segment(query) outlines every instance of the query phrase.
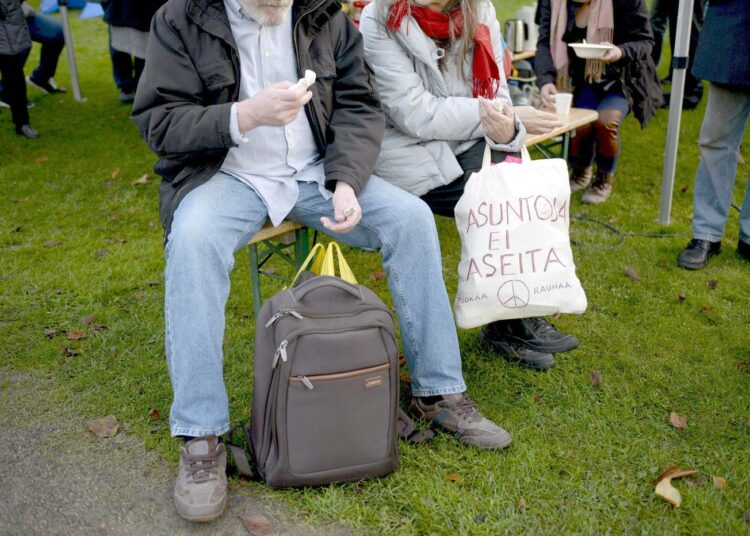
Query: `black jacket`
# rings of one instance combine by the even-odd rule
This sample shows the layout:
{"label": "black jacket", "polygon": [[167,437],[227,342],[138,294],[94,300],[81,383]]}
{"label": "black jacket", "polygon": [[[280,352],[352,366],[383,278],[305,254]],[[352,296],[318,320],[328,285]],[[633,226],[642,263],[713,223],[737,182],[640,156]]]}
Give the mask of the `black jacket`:
{"label": "black jacket", "polygon": [[109,0],[103,3],[104,11],[104,21],[111,25],[133,28],[145,32],[149,31],[152,18],[156,12],[167,0]]}
{"label": "black jacket", "polygon": [[[163,179],[160,189],[160,216],[168,236],[174,210],[187,193],[210,178],[219,170],[230,147],[234,147],[229,128],[231,105],[238,100],[240,76],[239,57],[222,0],[171,0],[154,16],[145,68],[138,87],[132,116],[149,146],[160,158],[154,169]],[[337,181],[347,182],[359,194],[372,173],[384,132],[385,118],[369,65],[365,61],[361,35],[342,11],[337,0],[296,0],[292,8],[293,40],[300,78],[307,68],[317,72],[317,81],[312,88],[313,99],[304,107],[318,148],[324,158],[326,186],[332,191]]]}
{"label": "black jacket", "polygon": [[[651,54],[654,41],[650,25],[648,12],[644,0],[612,0],[613,7],[614,29],[613,43],[623,51],[623,58],[613,65],[622,84],[623,91],[635,116],[643,127],[649,121],[661,103],[661,89]],[[539,32],[535,62],[535,69],[537,76],[537,83],[540,88],[549,83],[556,83],[557,74],[550,51],[551,10],[551,0],[539,0],[536,17],[539,27]],[[568,31],[574,23],[573,17],[568,17]],[[574,54],[571,48],[568,54]]]}
{"label": "black jacket", "polygon": [[0,0],[0,55],[5,55],[10,56],[17,55],[31,48],[31,40],[26,20],[23,14],[20,0]]}
{"label": "black jacket", "polygon": [[750,88],[750,54],[748,54],[748,45],[750,41],[750,2],[746,0],[710,0],[708,8],[698,44],[692,72],[696,77],[716,83],[746,88]]}

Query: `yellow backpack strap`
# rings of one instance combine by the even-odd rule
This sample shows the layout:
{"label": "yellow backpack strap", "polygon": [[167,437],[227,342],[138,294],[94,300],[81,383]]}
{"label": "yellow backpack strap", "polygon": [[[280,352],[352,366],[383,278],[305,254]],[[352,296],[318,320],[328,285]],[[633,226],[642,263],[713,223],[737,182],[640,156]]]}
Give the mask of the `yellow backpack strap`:
{"label": "yellow backpack strap", "polygon": [[[315,257],[315,259],[310,268],[310,271],[319,275],[324,262],[324,258],[326,254],[325,247],[320,243],[316,243],[313,247],[304,261],[290,284],[290,288],[294,286],[301,274],[308,266]],[[322,252],[322,256],[318,254]]]}
{"label": "yellow backpack strap", "polygon": [[340,247],[338,243],[334,242],[330,242],[327,253],[329,253],[331,258],[331,264],[333,264],[333,252],[335,251],[338,261],[339,273],[339,277],[348,283],[356,285],[357,283],[356,277],[345,259]]}

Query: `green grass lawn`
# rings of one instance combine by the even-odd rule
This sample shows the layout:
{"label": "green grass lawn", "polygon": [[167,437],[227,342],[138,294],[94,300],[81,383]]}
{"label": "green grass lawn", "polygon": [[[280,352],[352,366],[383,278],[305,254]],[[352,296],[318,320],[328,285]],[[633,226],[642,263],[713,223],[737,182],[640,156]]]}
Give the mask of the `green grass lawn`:
{"label": "green grass lawn", "polygon": [[[477,330],[460,332],[467,383],[484,413],[514,433],[514,445],[505,452],[481,452],[463,447],[444,435],[426,446],[402,446],[402,468],[386,478],[349,485],[265,493],[282,499],[315,522],[347,522],[359,532],[411,534],[592,533],[697,534],[750,534],[742,515],[750,506],[750,265],[735,254],[738,212],[732,209],[722,252],[705,271],[689,272],[676,268],[675,257],[688,240],[698,133],[705,105],[683,116],[672,225],[656,224],[667,113],[661,111],[645,131],[630,117],[623,126],[624,149],[611,201],[599,207],[585,207],[574,201],[572,226],[578,272],[591,304],[585,315],[560,317],[556,325],[581,339],[581,348],[558,357],[558,366],[545,373],[533,373],[503,361],[479,344]],[[0,113],[0,328],[2,367],[48,375],[59,383],[59,404],[73,406],[88,419],[112,413],[132,433],[173,463],[177,460],[176,442],[169,437],[167,418],[171,394],[163,347],[162,235],[157,214],[157,179],[150,170],[155,160],[139,136],[113,85],[104,23],[72,19],[83,92],[88,102],[76,103],[71,96],[42,96],[30,88],[31,120],[43,137],[31,142],[14,135],[7,109]],[[225,374],[234,422],[248,418],[250,405],[254,325],[246,251],[239,252],[227,312]],[[678,510],[655,497],[652,480],[668,465],[699,470],[701,478],[675,483],[684,497]],[[446,283],[453,294],[460,248],[453,221],[439,218]],[[378,255],[350,250],[348,257],[357,277],[388,299],[385,280],[369,281],[369,275],[381,267]],[[740,205],[750,169],[745,163],[739,170],[734,204]],[[687,429],[675,430],[668,422],[671,411],[687,417]],[[713,474],[727,479],[723,491],[711,485]],[[57,79],[70,87],[64,58]],[[624,275],[626,265],[642,276],[637,282]],[[593,370],[601,373],[601,387],[592,386]],[[624,235],[612,233],[597,221],[615,226]],[[266,282],[266,296],[281,287]],[[264,487],[258,483],[235,482],[236,486]],[[36,64],[38,44],[26,69]],[[132,183],[147,173],[147,184]],[[514,13],[508,3],[500,15]],[[45,329],[64,333],[45,337]]]}

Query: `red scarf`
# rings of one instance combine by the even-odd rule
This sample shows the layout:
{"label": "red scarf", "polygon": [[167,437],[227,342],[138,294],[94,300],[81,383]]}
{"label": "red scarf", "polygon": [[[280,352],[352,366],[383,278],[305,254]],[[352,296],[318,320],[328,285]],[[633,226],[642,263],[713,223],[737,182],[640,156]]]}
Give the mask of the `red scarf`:
{"label": "red scarf", "polygon": [[[426,35],[433,39],[444,41],[452,38],[459,38],[463,30],[463,18],[461,10],[457,9],[448,14],[436,11],[427,7],[410,4],[409,0],[399,0],[391,7],[387,25],[388,29],[394,32],[398,31],[404,18],[410,10],[412,15]],[[500,72],[494,57],[488,25],[478,23],[473,41],[474,47],[472,68],[473,94],[475,98],[480,96],[490,99],[494,99],[500,82]],[[451,36],[451,25],[452,21],[453,36]]]}

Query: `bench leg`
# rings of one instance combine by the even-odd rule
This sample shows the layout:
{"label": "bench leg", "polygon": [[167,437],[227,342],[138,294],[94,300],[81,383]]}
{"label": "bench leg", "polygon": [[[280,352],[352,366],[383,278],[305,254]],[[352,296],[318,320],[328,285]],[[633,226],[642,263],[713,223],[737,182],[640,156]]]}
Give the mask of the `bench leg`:
{"label": "bench leg", "polygon": [[309,254],[309,235],[307,226],[302,228],[295,230],[295,244],[294,246],[295,254],[296,267],[298,270]]}
{"label": "bench leg", "polygon": [[253,299],[253,303],[254,313],[256,317],[261,305],[261,292],[259,275],[260,276],[258,260],[257,244],[252,244],[249,246],[250,264],[250,271]]}
{"label": "bench leg", "polygon": [[571,136],[570,132],[566,132],[563,137],[562,153],[561,156],[566,162],[568,161],[568,157],[570,140],[570,136]]}

